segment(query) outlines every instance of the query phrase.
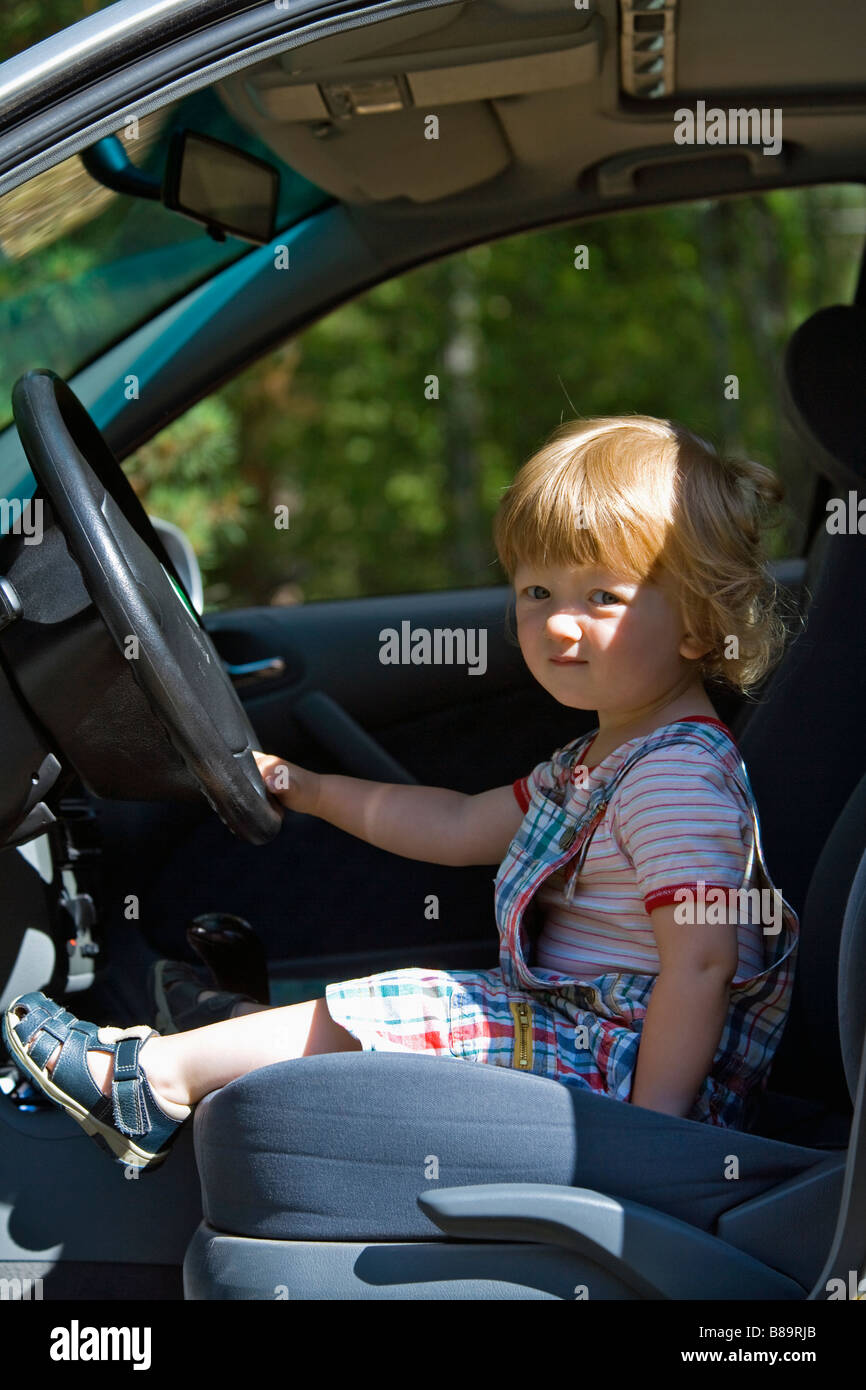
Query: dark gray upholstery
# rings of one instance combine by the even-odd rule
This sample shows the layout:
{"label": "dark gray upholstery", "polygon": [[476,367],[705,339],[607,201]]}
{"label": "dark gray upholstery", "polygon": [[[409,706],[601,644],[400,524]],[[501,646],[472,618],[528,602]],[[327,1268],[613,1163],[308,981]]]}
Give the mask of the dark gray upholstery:
{"label": "dark gray upholstery", "polygon": [[[765,853],[770,871],[787,900],[800,913],[820,850],[866,767],[866,545],[862,535],[827,535],[824,514],[811,549],[821,563],[816,576],[810,554],[809,575],[815,581],[811,601],[805,606],[806,630],[796,637],[738,738],[761,813]],[[866,369],[866,310],[857,305],[822,308],[796,330],[786,349],[782,386],[786,410],[810,454],[817,473],[828,479],[830,496],[844,499],[866,483],[866,457],[863,380]]]}
{"label": "dark gray upholstery", "polygon": [[834,1111],[849,1110],[852,1098],[843,1066],[840,1021],[845,1025],[848,1051],[855,1051],[858,1059],[863,1036],[863,1016],[853,1007],[855,995],[862,1009],[866,994],[863,974],[840,974],[840,949],[846,904],[866,842],[866,777],[862,778],[849,798],[818,859],[806,899],[791,1013],[773,1066],[771,1087],[798,1096],[815,1098]]}
{"label": "dark gray upholstery", "polygon": [[855,304],[822,307],[796,329],[786,347],[783,376],[787,411],[803,437],[822,456],[814,458],[817,469],[832,478],[840,490],[861,488],[866,474],[866,398],[862,389],[866,370],[866,306]]}
{"label": "dark gray upholstery", "polygon": [[[839,1030],[842,1047],[842,1058],[848,1088],[852,1096],[856,1095],[866,1044],[866,990],[863,983],[866,978],[866,931],[858,930],[856,925],[866,921],[866,850],[864,850],[851,890],[845,914],[844,929],[840,946],[838,974],[839,984]],[[864,823],[866,819],[864,780],[856,796]]]}
{"label": "dark gray upholstery", "polygon": [[[441,1232],[418,1209],[416,1196],[438,1184],[424,1175],[432,1157],[438,1160],[439,1187],[510,1181],[583,1186],[643,1203],[709,1231],[720,1214],[826,1159],[827,1153],[681,1119],[587,1092],[576,1092],[555,1081],[464,1060],[385,1052],[353,1052],[309,1057],[265,1067],[213,1093],[199,1105],[195,1123],[196,1156],[202,1183],[205,1222],[224,1233],[271,1238],[325,1241],[443,1239]],[[735,1183],[725,1176],[726,1155],[739,1155],[741,1176]]]}
{"label": "dark gray upholstery", "polygon": [[[789,1020],[775,1059],[771,1084],[776,1090],[795,1096],[820,1100],[837,1109],[850,1104],[837,1038],[837,972],[842,914],[866,831],[866,814],[852,815],[818,873],[819,856],[866,769],[866,536],[827,534],[823,516],[813,547],[822,563],[806,613],[806,629],[794,641],[738,737],[759,808],[766,861],[775,883],[802,918],[809,892],[810,930],[801,945]],[[865,490],[866,457],[863,380],[866,369],[866,309],[855,305],[822,308],[793,333],[784,357],[783,390],[787,410],[819,473],[829,480],[830,495],[847,500],[849,489]]]}
{"label": "dark gray upholstery", "polygon": [[809,883],[820,853],[844,805],[866,768],[866,537],[841,535],[827,537],[821,574],[806,615],[807,627],[796,639],[772,678],[762,702],[752,713],[739,740],[760,813],[765,854],[772,879],[798,913],[802,912]]}

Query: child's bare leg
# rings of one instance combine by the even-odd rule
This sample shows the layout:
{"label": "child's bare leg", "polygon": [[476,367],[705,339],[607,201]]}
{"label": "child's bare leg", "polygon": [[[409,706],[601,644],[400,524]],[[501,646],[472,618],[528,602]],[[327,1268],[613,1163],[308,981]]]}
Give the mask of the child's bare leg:
{"label": "child's bare leg", "polygon": [[[149,1038],[140,1049],[141,1065],[156,1096],[181,1105],[195,1104],[210,1092],[251,1071],[284,1060],[329,1052],[362,1050],[360,1042],[332,1019],[324,998],[281,1007],[259,1007],[253,1012],[178,1034]],[[103,1094],[110,1094],[112,1057],[109,1053],[89,1052],[88,1066]],[[46,1065],[50,1072],[60,1048]]]}
{"label": "child's bare leg", "polygon": [[140,1053],[150,1083],[167,1098],[182,1104],[194,1104],[206,1094],[251,1071],[280,1061],[328,1052],[361,1050],[361,1043],[331,1018],[324,998],[287,1006],[262,1009],[184,1033],[149,1039]]}

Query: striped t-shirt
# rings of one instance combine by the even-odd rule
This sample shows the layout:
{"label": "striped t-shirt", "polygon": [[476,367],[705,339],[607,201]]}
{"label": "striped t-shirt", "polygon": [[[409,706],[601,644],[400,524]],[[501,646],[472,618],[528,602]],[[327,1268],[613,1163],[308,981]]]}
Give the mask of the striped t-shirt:
{"label": "striped t-shirt", "polygon": [[[534,958],[540,967],[588,980],[613,969],[658,974],[660,961],[649,914],[655,907],[677,902],[675,891],[685,886],[698,894],[701,879],[707,895],[712,887],[739,888],[743,882],[753,837],[751,814],[730,772],[740,764],[732,734],[720,720],[688,715],[691,722],[707,722],[726,730],[731,740],[730,752],[714,753],[689,743],[656,749],[638,760],[616,787],[606,811],[594,833],[570,903],[564,892],[569,864],[546,879],[536,895],[544,916]],[[609,780],[624,760],[649,736],[643,734],[623,744],[593,768],[585,761],[598,730],[577,746],[574,774],[582,763],[589,775],[573,777],[566,787],[567,803],[578,819],[595,787]],[[739,922],[739,962],[734,984],[750,978],[765,968],[760,922]],[[554,756],[512,785],[519,804],[526,812],[534,791],[556,795],[563,783],[555,783]]]}

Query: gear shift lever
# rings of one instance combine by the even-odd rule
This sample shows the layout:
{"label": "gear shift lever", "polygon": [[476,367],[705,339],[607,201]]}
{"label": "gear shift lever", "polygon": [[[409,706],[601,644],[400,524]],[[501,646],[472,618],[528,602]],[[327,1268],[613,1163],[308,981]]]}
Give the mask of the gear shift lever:
{"label": "gear shift lever", "polygon": [[246,995],[263,1004],[270,1004],[270,993],[265,952],[261,941],[248,923],[237,915],[216,912],[203,914],[196,917],[186,931],[187,943],[209,969],[220,989]]}

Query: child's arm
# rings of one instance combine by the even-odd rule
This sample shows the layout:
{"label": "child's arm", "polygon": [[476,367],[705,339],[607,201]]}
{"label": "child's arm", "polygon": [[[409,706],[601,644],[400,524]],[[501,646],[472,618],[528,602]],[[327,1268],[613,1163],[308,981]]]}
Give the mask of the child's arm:
{"label": "child's arm", "polygon": [[324,819],[370,844],[402,856],[426,862],[455,866],[499,864],[524,817],[510,785],[471,795],[443,788],[373,782],[347,776],[314,773],[274,756],[254,752],[262,776],[275,771],[278,780],[271,792],[288,808]]}
{"label": "child's arm", "polygon": [[685,924],[674,921],[675,904],[656,908],[650,916],[660,956],[660,972],[651,993],[643,1025],[631,1098],[633,1104],[684,1118],[694,1104],[701,1085],[710,1072],[730,1005],[730,986],[738,966],[737,924]]}

